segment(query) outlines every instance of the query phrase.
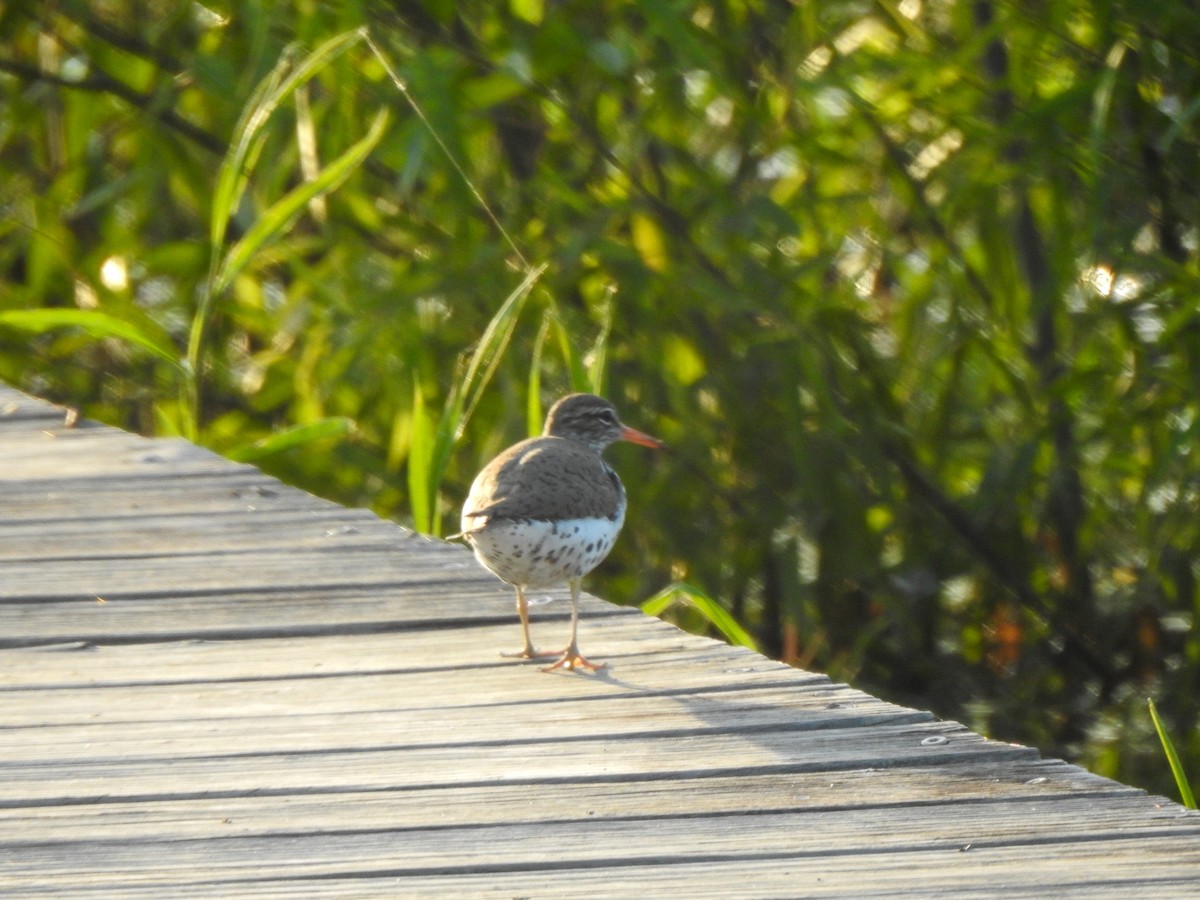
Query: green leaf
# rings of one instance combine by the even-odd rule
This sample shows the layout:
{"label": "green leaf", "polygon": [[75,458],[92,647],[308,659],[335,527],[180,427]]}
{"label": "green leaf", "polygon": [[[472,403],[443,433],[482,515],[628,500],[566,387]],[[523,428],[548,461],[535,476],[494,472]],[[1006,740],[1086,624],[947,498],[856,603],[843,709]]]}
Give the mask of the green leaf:
{"label": "green leaf", "polygon": [[238,138],[230,147],[218,170],[210,212],[210,241],[215,259],[229,223],[236,212],[236,207],[245,188],[249,173],[257,160],[266,136],[264,126],[278,102],[275,92],[291,66],[296,50],[296,45],[289,45],[282,52],[271,72],[260,81],[244,108],[233,133]]}
{"label": "green leaf", "polygon": [[514,15],[536,26],[542,22],[544,15],[544,0],[509,0],[510,9]]}
{"label": "green leaf", "polygon": [[512,335],[520,310],[533,287],[547,268],[547,264],[543,263],[528,272],[520,284],[511,292],[489,322],[471,358],[463,384],[463,396],[471,396],[466,408],[466,415],[458,424],[455,430],[455,438],[460,437],[465,424],[500,362],[504,351]]}
{"label": "green leaf", "polygon": [[608,343],[611,332],[615,305],[615,292],[609,291],[606,295],[601,312],[601,327],[590,353],[587,369],[587,377],[589,389],[592,393],[603,396],[605,383]]}
{"label": "green leaf", "polygon": [[237,140],[231,147],[220,167],[215,185],[210,220],[210,238],[216,251],[224,236],[228,223],[233,216],[251,170],[256,163],[266,137],[265,125],[280,103],[294,89],[312,77],[323,67],[363,37],[362,29],[341,33],[324,43],[296,64],[298,45],[290,45],[284,49],[272,71],[260,81],[234,129]]}
{"label": "green leaf", "polygon": [[1088,151],[1092,164],[1091,177],[1101,169],[1100,161],[1105,150],[1105,134],[1111,112],[1114,89],[1116,85],[1119,68],[1129,48],[1124,40],[1118,40],[1110,49],[1105,61],[1105,66],[1098,79],[1094,95],[1089,134]]}
{"label": "green leaf", "polygon": [[113,338],[125,341],[149,352],[153,355],[177,368],[181,368],[180,354],[167,335],[147,326],[141,326],[100,311],[73,309],[0,310],[0,325],[37,333],[45,333],[62,327],[77,327],[97,339]]}
{"label": "green leaf", "polygon": [[210,214],[211,259],[205,287],[193,319],[188,340],[185,394],[191,424],[187,436],[196,434],[200,403],[200,384],[205,337],[213,301],[225,290],[259,247],[289,224],[294,213],[287,210],[296,203],[299,207],[341,183],[381,137],[387,114],[381,110],[367,136],[321,173],[320,177],[298,187],[272,206],[222,259],[221,248],[227,228],[265,141],[265,125],[281,100],[355,42],[366,38],[364,29],[341,33],[323,44],[293,67],[296,45],[285,48],[271,72],[258,85],[235,127],[236,142],[230,149],[218,170]]}
{"label": "green leaf", "polygon": [[[436,535],[440,534],[440,520],[435,514],[437,494],[454,446],[458,441],[497,368],[514,331],[519,313],[531,290],[546,268],[545,264],[529,271],[523,280],[505,300],[489,322],[468,362],[463,376],[452,388],[435,430],[415,414],[419,404],[423,415],[424,406],[419,394],[414,399],[414,431],[409,465],[410,491],[415,527],[420,531]],[[411,456],[419,452],[426,455],[415,462]],[[423,486],[416,483],[417,477],[424,478]]]}
{"label": "green leaf", "polygon": [[1160,741],[1162,745],[1182,800],[1183,805],[1190,809],[1198,809],[1195,797],[1175,747],[1162,722],[1153,699],[1148,698],[1147,702],[1152,720]]}
{"label": "green leaf", "polygon": [[297,186],[266,210],[248,231],[230,250],[221,264],[212,289],[214,295],[222,294],[258,250],[274,237],[287,230],[293,220],[312,199],[335,189],[350,176],[382,138],[390,117],[385,107],[376,116],[367,134],[322,170],[318,177]]}
{"label": "green leaf", "polygon": [[354,421],[347,417],[328,417],[315,421],[288,427],[256,441],[239,446],[224,454],[228,458],[241,462],[258,462],[275,454],[320,442],[337,439],[351,433],[354,427]]}
{"label": "green leaf", "polygon": [[704,375],[706,370],[704,359],[692,343],[686,339],[676,334],[668,334],[662,340],[662,356],[664,369],[679,383],[685,386],[691,386]]}
{"label": "green leaf", "polygon": [[541,363],[545,342],[552,324],[552,311],[548,307],[544,312],[534,344],[528,381],[526,388],[526,405],[527,433],[531,436],[541,433],[543,422],[543,412],[541,400]]}
{"label": "green leaf", "polygon": [[414,385],[412,407],[412,422],[407,471],[410,507],[415,530],[425,534],[435,534],[434,511],[436,507],[434,488],[435,481],[432,475],[433,450],[435,442],[433,424],[426,408],[419,382]]}
{"label": "green leaf", "polygon": [[558,313],[555,310],[553,321],[555,333],[558,339],[560,349],[569,374],[571,390],[577,392],[590,390],[589,378],[579,353],[575,350],[571,336]]}
{"label": "green leaf", "polygon": [[710,624],[734,644],[757,650],[757,644],[751,635],[714,599],[698,588],[685,582],[675,582],[641,604],[641,610],[648,615],[659,616],[665,611],[678,603],[683,603],[693,608]]}
{"label": "green leaf", "polygon": [[469,361],[463,378],[453,387],[439,424],[433,454],[431,476],[439,483],[447,465],[453,446],[461,436],[475,408],[496,370],[513,333],[519,313],[533,286],[547,268],[545,263],[529,272],[523,280],[505,300],[489,322]]}
{"label": "green leaf", "polygon": [[526,85],[508,73],[495,73],[470,81],[462,87],[462,101],[465,108],[478,110],[491,108],[519,96],[527,90]]}
{"label": "green leaf", "polygon": [[637,213],[630,218],[630,234],[632,246],[636,249],[646,267],[656,272],[663,272],[668,267],[669,259],[666,238],[657,221],[648,215]]}

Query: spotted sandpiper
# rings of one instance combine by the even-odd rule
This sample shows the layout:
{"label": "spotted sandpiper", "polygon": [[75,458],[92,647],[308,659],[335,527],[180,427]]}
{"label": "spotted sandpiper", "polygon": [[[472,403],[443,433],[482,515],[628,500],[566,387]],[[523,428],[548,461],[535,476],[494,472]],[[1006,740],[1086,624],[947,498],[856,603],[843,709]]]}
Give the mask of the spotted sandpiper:
{"label": "spotted sandpiper", "polygon": [[526,591],[566,582],[570,591],[572,615],[569,644],[546,670],[582,667],[593,670],[604,666],[584,658],[577,646],[578,603],[582,578],[607,556],[623,523],[627,498],[620,479],[600,455],[613,442],[624,440],[660,449],[662,442],[621,423],[612,404],[593,394],[571,394],[560,399],[548,412],[542,436],[525,440],[500,453],[476,476],[462,511],[461,534],[471,545],[480,563],[515,589],[517,608],[523,630],[524,648],[508,656],[527,658],[556,655],[538,653],[530,639]]}

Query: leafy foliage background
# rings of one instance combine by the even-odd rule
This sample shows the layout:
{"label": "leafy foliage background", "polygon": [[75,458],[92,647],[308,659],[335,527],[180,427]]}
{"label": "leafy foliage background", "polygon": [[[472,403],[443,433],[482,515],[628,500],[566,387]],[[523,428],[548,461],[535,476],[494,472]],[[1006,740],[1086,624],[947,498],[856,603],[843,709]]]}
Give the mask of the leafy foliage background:
{"label": "leafy foliage background", "polygon": [[[536,425],[544,402],[573,387],[600,386],[630,422],[669,441],[672,451],[651,460],[636,448],[613,448],[634,502],[629,529],[591,587],[608,598],[634,603],[680,579],[721,600],[771,654],[1159,791],[1172,790],[1143,702],[1153,695],[1191,771],[1200,770],[1198,605],[1200,337],[1197,198],[1200,17],[1193,2],[922,0],[793,3],[780,0],[588,0],[200,3],[60,0],[3,6],[0,26],[0,379],[141,432],[182,433],[324,495],[441,533],[482,461]],[[318,47],[328,52],[268,110],[254,106],[264,83],[297,71]],[[240,247],[248,253],[224,285],[213,274]],[[232,149],[253,138],[255,154],[230,168]],[[238,181],[232,206],[219,186]]]}

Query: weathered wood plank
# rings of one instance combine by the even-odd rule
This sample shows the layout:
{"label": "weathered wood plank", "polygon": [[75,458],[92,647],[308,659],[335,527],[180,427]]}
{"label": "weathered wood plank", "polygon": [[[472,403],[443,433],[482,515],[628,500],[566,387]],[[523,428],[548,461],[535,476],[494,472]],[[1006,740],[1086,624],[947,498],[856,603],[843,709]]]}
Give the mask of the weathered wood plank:
{"label": "weathered wood plank", "polygon": [[172,753],[126,757],[103,755],[86,761],[45,759],[33,765],[0,765],[0,794],[19,804],[66,800],[81,802],[103,797],[194,796],[209,793],[273,792],[315,789],[358,789],[522,781],[621,780],[654,777],[692,778],[743,771],[839,771],[844,769],[936,765],[974,760],[1002,761],[1036,756],[1031,749],[986,740],[953,723],[930,722],[860,727],[847,731],[728,733],[713,730],[663,739],[642,734],[627,736],[599,733],[586,737],[560,738],[544,717],[538,717],[525,735],[516,739],[480,739],[470,742],[413,744],[403,730],[381,744],[353,743],[312,753],[283,746],[269,751],[240,753],[235,747],[213,756],[189,756],[185,745]]}
{"label": "weathered wood plank", "polygon": [[[66,408],[32,398],[0,383],[0,429],[8,430],[20,440],[41,427],[61,427],[65,424]],[[85,424],[92,427],[99,427],[92,423],[85,420]]]}
{"label": "weathered wood plank", "polygon": [[176,478],[186,479],[205,476],[235,480],[239,477],[275,487],[283,487],[247,464],[232,463],[212,452],[189,443],[180,438],[149,439],[96,427],[63,430],[34,441],[13,440],[11,433],[4,434],[5,463],[1,479],[8,483],[27,481],[60,484],[69,479],[79,481],[81,489],[102,479],[156,482],[162,485]]}
{"label": "weathered wood plank", "polygon": [[[463,692],[461,680],[436,700],[450,705],[465,695],[473,700],[490,693],[490,669],[520,670],[537,664],[504,659],[499,654],[519,641],[519,628],[509,594],[501,589],[491,596],[500,612],[496,622],[487,622],[482,610],[467,628],[441,639],[439,623],[430,618],[387,633],[355,634],[353,655],[345,652],[346,640],[340,633],[264,639],[247,637],[231,641],[196,639],[126,646],[122,644],[55,644],[2,653],[0,659],[12,665],[0,666],[0,691],[48,687],[114,686],[135,689],[145,685],[389,673],[425,669],[480,669],[469,692]],[[637,690],[691,689],[695,684],[750,687],[763,682],[801,685],[829,679],[788,667],[745,649],[684,633],[661,621],[585,598],[585,608],[606,614],[587,618],[588,634],[603,648],[648,655],[637,663],[641,671],[612,666],[583,683],[616,681]],[[539,605],[533,616],[533,631],[549,645],[564,640],[569,609],[564,602]],[[560,688],[552,679],[538,678],[522,683],[522,692],[546,690],[557,696]],[[670,684],[647,682],[647,668],[662,667],[662,682],[670,675]]]}
{"label": "weathered wood plank", "polygon": [[[457,579],[472,584],[497,582],[481,577],[463,552],[403,553],[404,541],[397,541],[392,547],[366,546],[333,534],[319,544],[296,548],[262,549],[226,552],[193,553],[183,550],[173,556],[158,554],[110,558],[114,565],[101,565],[102,560],[64,556],[50,561],[6,562],[1,599],[67,599],[81,595],[93,599],[97,594],[129,597],[186,596],[200,589],[204,594],[219,594],[237,590],[245,592],[268,590],[277,594],[293,588],[307,590],[327,586],[349,585],[380,586],[438,582],[445,586]],[[54,579],[48,583],[45,575],[52,567]]]}
{"label": "weathered wood plank", "polygon": [[[718,815],[606,819],[578,807],[574,817],[523,824],[441,827],[432,823],[407,830],[356,829],[308,834],[290,831],[272,835],[138,842],[98,839],[70,842],[69,849],[17,841],[8,846],[1,880],[28,878],[50,867],[98,883],[124,883],[131,869],[150,870],[158,880],[182,880],[202,870],[208,882],[274,878],[303,883],[305,879],[372,874],[404,878],[437,874],[648,865],[678,866],[689,861],[780,860],[809,863],[856,856],[856,869],[883,852],[903,854],[907,865],[929,866],[952,854],[978,854],[971,862],[1021,862],[1043,841],[1029,837],[1027,823],[1031,810],[1018,804],[983,801],[971,804],[891,809],[889,817],[864,809],[757,814],[751,818]],[[1143,849],[1151,849],[1156,841],[1200,838],[1200,827],[1164,819],[1128,827],[1117,814],[1124,801],[1115,799],[1112,818],[1082,816],[1087,800],[1061,798],[1038,812],[1056,832],[1057,866],[1065,855],[1092,859],[1102,845],[1133,840]],[[1168,875],[1178,865],[1162,859],[1153,874]],[[1200,859],[1199,841],[1188,862]]]}
{"label": "weathered wood plank", "polygon": [[286,828],[292,830],[406,829],[429,826],[433,809],[438,826],[520,823],[569,819],[585,808],[592,816],[744,814],[749,808],[759,812],[785,812],[801,809],[834,811],[854,807],[879,809],[884,797],[888,807],[968,803],[986,799],[1021,804],[1051,803],[1074,795],[1132,797],[1135,812],[1144,811],[1141,792],[1101,778],[1056,760],[1014,760],[997,779],[994,767],[950,764],[934,768],[857,769],[834,773],[802,771],[709,776],[701,782],[691,779],[601,780],[538,784],[534,803],[529,784],[492,784],[425,788],[387,788],[369,791],[314,791],[274,794],[124,801],[111,797],[97,804],[52,804],[0,808],[0,820],[27,841],[73,840],[79,835],[128,840],[239,834],[263,834]]}
{"label": "weathered wood plank", "polygon": [[[1144,886],[1146,897],[1195,898],[1195,881],[1186,868],[1195,864],[1195,855],[1186,853],[1182,862],[1171,851],[1172,840],[1137,837],[1098,844],[1086,842],[1053,847],[1019,846],[1015,848],[974,845],[967,851],[952,843],[918,851],[906,850],[782,858],[679,860],[663,858],[655,864],[629,866],[556,864],[553,856],[539,868],[514,868],[501,872],[478,872],[467,859],[460,868],[413,877],[383,869],[373,878],[297,880],[290,889],[351,896],[406,896],[579,897],[634,898],[675,895],[684,884],[689,897],[748,898],[777,897],[921,897],[1026,898],[1121,896],[1122,886],[1134,881]],[[244,882],[233,890],[269,888],[262,882]]]}
{"label": "weathered wood plank", "polygon": [[[353,746],[426,746],[537,741],[562,742],[594,737],[653,736],[694,737],[718,733],[759,734],[771,731],[792,732],[931,722],[931,715],[884,702],[844,686],[821,682],[803,687],[766,686],[755,690],[696,689],[673,695],[635,691],[614,684],[568,697],[529,698],[512,679],[502,678],[507,668],[495,672],[492,698],[472,698],[472,702],[396,702],[417,692],[442,699],[463,676],[462,670],[321,679],[222,684],[219,689],[182,685],[137,691],[143,701],[135,709],[112,701],[130,692],[128,687],[89,690],[87,704],[63,702],[60,691],[31,691],[5,697],[6,719],[9,725],[3,765],[23,760],[92,762],[99,759],[95,742],[102,737],[107,755],[126,760],[163,755],[218,756],[236,745],[237,753],[343,751],[349,737],[338,729],[346,690],[362,691],[354,716]],[[37,709],[54,708],[58,722],[38,718]],[[437,726],[429,726],[430,714],[437,712]]]}
{"label": "weathered wood plank", "polygon": [[82,519],[103,523],[114,521],[119,527],[123,518],[151,515],[218,515],[259,514],[251,518],[265,520],[270,513],[308,511],[339,511],[340,507],[292,488],[264,480],[264,476],[254,473],[195,473],[190,475],[163,470],[150,475],[140,476],[41,479],[35,482],[0,482],[6,501],[5,521],[10,524],[26,522],[33,528],[39,523],[57,523]]}
{"label": "weathered wood plank", "polygon": [[[355,653],[345,653],[346,640],[338,634],[228,641],[192,640],[142,644],[132,649],[121,644],[62,644],[24,649],[0,655],[10,666],[0,666],[0,691],[45,686],[70,688],[106,685],[131,687],[158,684],[385,673],[413,669],[504,666],[516,670],[530,664],[500,658],[499,651],[511,648],[520,631],[508,592],[498,588],[495,599],[504,616],[500,625],[480,620],[469,629],[453,634],[451,648],[421,629],[439,630],[432,620],[390,633],[355,635]],[[619,639],[626,652],[638,651],[662,655],[666,666],[676,662],[673,686],[696,683],[749,687],[764,680],[797,685],[829,680],[767,659],[748,650],[681,632],[672,626],[629,609],[617,609],[596,603],[594,608],[612,613],[585,621],[590,634],[606,645]],[[565,603],[540,604],[532,614],[537,637],[563,639],[568,608]],[[469,691],[453,690],[439,699],[452,704],[462,697],[475,698],[489,689],[489,679],[478,675]],[[631,682],[630,671],[617,673],[615,666],[596,677]],[[541,679],[523,685],[523,690],[536,690],[539,684],[558,692],[553,680]],[[652,685],[637,681],[635,689],[651,689]]]}
{"label": "weathered wood plank", "polygon": [[[97,590],[73,592],[71,597],[11,597],[0,601],[0,649],[96,643],[143,643],[170,640],[223,640],[327,634],[363,634],[514,621],[516,617],[511,594],[495,582],[481,581],[449,585],[433,573],[424,578],[410,573],[407,582],[363,574],[345,582],[330,581],[306,589],[260,585],[256,592],[208,589],[164,591],[155,596],[134,596],[96,586]],[[587,599],[580,605],[589,620],[639,615],[634,611]],[[556,621],[569,614],[566,604],[558,603],[548,612],[537,611],[537,622]],[[452,645],[446,645],[446,661],[471,661]],[[498,649],[511,649],[512,637]]]}
{"label": "weathered wood plank", "polygon": [[395,547],[408,541],[406,532],[366,511],[334,507],[327,508],[273,509],[265,529],[262,516],[188,512],[162,513],[142,509],[140,515],[118,518],[108,515],[92,518],[75,513],[68,517],[44,520],[4,518],[0,523],[0,562],[61,560],[67,547],[71,558],[79,558],[78,548],[86,546],[90,560],[116,560],[127,557],[174,554],[184,548],[193,555],[267,549],[278,550],[327,545],[333,537],[350,546]]}
{"label": "weathered wood plank", "polygon": [[[267,876],[227,882],[189,878],[171,884],[157,873],[132,872],[97,887],[86,878],[70,884],[71,896],[130,897],[194,896],[213,897],[436,897],[639,898],[678,895],[685,884],[687,897],[710,898],[814,897],[1029,898],[1033,900],[1132,896],[1122,887],[1135,882],[1145,890],[1139,895],[1164,900],[1195,897],[1195,883],[1187,867],[1195,863],[1190,853],[1180,865],[1170,839],[1135,838],[1110,842],[1074,844],[1066,854],[1056,847],[996,848],[980,846],[965,852],[950,845],[922,852],[895,851],[820,857],[687,860],[624,866],[599,864],[580,867],[547,863],[538,868],[479,871],[468,864],[423,875],[404,875],[386,868],[356,876],[283,879]],[[9,896],[46,896],[17,887]]]}

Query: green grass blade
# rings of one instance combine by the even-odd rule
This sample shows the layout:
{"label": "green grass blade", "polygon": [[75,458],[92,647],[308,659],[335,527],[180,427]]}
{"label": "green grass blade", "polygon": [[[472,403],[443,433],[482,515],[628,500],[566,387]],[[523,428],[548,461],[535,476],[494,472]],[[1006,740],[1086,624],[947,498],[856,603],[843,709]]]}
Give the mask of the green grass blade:
{"label": "green grass blade", "polygon": [[445,139],[391,62],[373,40],[368,31],[364,27],[361,34],[367,46],[375,56],[393,84],[428,130],[433,139],[499,233],[509,245],[524,269],[528,271],[532,268],[515,240],[487,201],[482,192],[472,179]]}
{"label": "green grass blade", "polygon": [[[321,45],[297,64],[294,60],[299,49],[294,45],[285,48],[273,69],[256,87],[235,128],[236,141],[230,148],[218,171],[210,214],[211,255],[208,276],[191,324],[187,350],[182,402],[187,412],[187,437],[194,438],[198,429],[203,354],[206,332],[214,301],[248,260],[253,251],[274,233],[262,219],[254,226],[269,231],[248,243],[248,234],[222,259],[222,246],[229,223],[234,216],[248,180],[265,143],[265,125],[281,101],[292,91],[353,44],[365,37],[365,31],[360,29],[338,35]],[[277,214],[283,211],[277,203],[272,209]]]}
{"label": "green grass blade", "polygon": [[455,429],[454,438],[460,437],[465,426],[500,362],[514,330],[517,318],[530,292],[547,268],[547,264],[543,263],[529,271],[523,280],[509,295],[489,322],[471,359],[463,383],[463,394],[466,399],[465,410]]}
{"label": "green grass blade", "polygon": [[301,183],[269,207],[247,232],[230,250],[221,264],[212,289],[215,295],[220,295],[262,246],[288,228],[293,220],[313,198],[335,189],[353,173],[382,138],[390,117],[386,109],[380,109],[367,134],[322,170],[318,178]]}
{"label": "green grass blade", "polygon": [[757,650],[757,643],[749,633],[714,599],[698,588],[685,582],[674,582],[641,604],[641,610],[648,615],[659,616],[669,608],[681,602],[693,608],[728,640],[734,644]]}
{"label": "green grass blade", "polygon": [[543,312],[542,320],[534,344],[526,393],[526,403],[527,433],[531,436],[540,434],[543,423],[543,412],[541,400],[541,362],[545,344],[551,325],[551,313],[548,309]]}
{"label": "green grass blade", "polygon": [[340,438],[352,432],[354,425],[353,420],[347,417],[328,417],[322,419],[289,427],[253,442],[242,445],[225,454],[228,458],[241,462],[257,462],[278,453],[324,441]]}
{"label": "green grass blade", "polygon": [[529,272],[519,285],[505,300],[490,321],[469,360],[464,374],[451,390],[435,433],[428,472],[430,482],[427,493],[435,496],[449,462],[453,447],[460,438],[470,418],[499,364],[514,331],[518,316],[529,293],[546,268],[544,264]]}
{"label": "green grass blade", "polygon": [[607,295],[601,314],[601,328],[589,356],[587,367],[587,375],[590,391],[603,397],[604,393],[608,341],[611,333],[613,316],[615,305],[615,293],[610,290]]}
{"label": "green grass blade", "polygon": [[590,390],[589,378],[580,356],[576,351],[569,335],[557,311],[555,311],[553,321],[555,334],[558,339],[559,347],[568,371],[570,382],[571,390],[575,392],[585,392]]}
{"label": "green grass blade", "polygon": [[[424,412],[423,398],[414,398],[414,411],[421,403],[422,416],[414,415],[414,426],[409,455],[409,492],[415,529],[439,537],[441,530],[441,519],[436,513],[436,500],[452,451],[499,364],[513,333],[519,313],[533,286],[546,268],[545,263],[529,272],[518,287],[507,297],[490,321],[466,365],[465,372],[452,388],[435,429]],[[419,453],[425,455],[419,459],[412,458]]]}
{"label": "green grass blade", "polygon": [[[438,491],[450,458],[453,447],[457,440],[457,432],[465,420],[464,414],[465,392],[461,383],[456,383],[451,390],[436,426],[429,424],[429,437],[428,460],[422,467],[425,474],[425,483],[422,490],[426,497],[436,497]],[[440,536],[440,521],[432,521],[423,533]]]}
{"label": "green grass blade", "polygon": [[1105,133],[1109,125],[1113,97],[1120,66],[1127,53],[1129,47],[1124,40],[1119,40],[1110,48],[1105,61],[1105,67],[1097,79],[1093,99],[1089,132],[1088,153],[1094,165],[1087,171],[1090,178],[1092,173],[1104,170],[1099,163],[1108,140]]}
{"label": "green grass blade", "polygon": [[264,126],[278,102],[277,88],[293,64],[297,45],[290,45],[283,50],[271,72],[259,82],[241,114],[233,132],[237,139],[230,147],[218,170],[210,213],[210,240],[215,258],[248,180],[249,173],[257,159],[266,136]]}
{"label": "green grass blade", "polygon": [[1151,718],[1163,748],[1180,794],[1183,805],[1190,809],[1197,809],[1196,799],[1187,778],[1177,752],[1171,739],[1167,733],[1159,715],[1154,700],[1147,698],[1148,705]]}
{"label": "green grass blade", "polygon": [[265,140],[264,126],[280,103],[298,86],[312,77],[323,67],[363,37],[361,29],[337,35],[319,46],[296,64],[297,45],[291,45],[284,49],[272,71],[260,81],[234,129],[237,140],[231,147],[218,172],[211,214],[210,236],[215,249],[220,245],[229,222],[235,213],[250,170],[254,167]]}
{"label": "green grass blade", "polygon": [[167,335],[100,311],[75,309],[31,309],[27,310],[9,310],[0,312],[0,325],[36,333],[45,333],[58,328],[71,327],[79,328],[94,338],[115,338],[139,347],[176,368],[181,368],[180,354]]}
{"label": "green grass blade", "polygon": [[435,482],[431,475],[434,442],[434,427],[425,405],[419,382],[414,385],[411,434],[409,443],[407,472],[410,507],[415,530],[425,534],[434,534],[436,530],[435,515],[436,503]]}

